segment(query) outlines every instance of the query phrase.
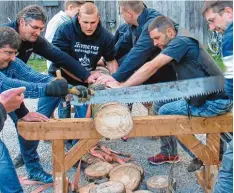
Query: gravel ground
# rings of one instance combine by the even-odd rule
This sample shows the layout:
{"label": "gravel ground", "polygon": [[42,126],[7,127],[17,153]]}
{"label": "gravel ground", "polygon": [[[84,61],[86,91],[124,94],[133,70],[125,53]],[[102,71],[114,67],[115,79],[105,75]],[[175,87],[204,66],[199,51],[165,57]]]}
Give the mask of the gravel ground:
{"label": "gravel ground", "polygon": [[[159,140],[152,139],[151,136],[147,138],[134,138],[130,139],[126,142],[123,142],[120,140],[102,141],[102,143],[114,150],[126,152],[131,153],[134,159],[134,162],[137,163],[143,167],[145,171],[145,176],[141,185],[139,189],[145,189],[145,181],[151,177],[155,175],[167,175],[171,165],[167,164],[156,166],[150,165],[146,158],[159,152],[160,148],[160,144]],[[181,161],[175,165],[174,170],[174,176],[176,180],[177,184],[176,191],[178,193],[203,193],[203,191],[197,182],[195,175],[195,173],[188,173],[186,168],[189,163],[189,157],[179,146],[179,153]],[[1,134],[1,137],[9,150],[10,154],[13,159],[18,155],[19,149],[17,137],[14,126],[11,120],[8,118],[5,124],[5,126]],[[51,144],[47,143],[41,142],[38,148],[38,152],[40,156],[41,163],[45,170],[52,173],[52,163]],[[35,111],[36,107],[37,100],[29,99],[31,100],[25,100],[27,106],[31,111]],[[133,113],[136,117],[136,115],[145,114],[146,110],[139,105],[134,107]],[[24,192],[28,193],[34,190],[38,186],[23,186]],[[23,167],[17,169],[18,176],[26,176],[25,168]],[[75,169],[71,169],[68,173],[69,179],[72,180],[75,173]],[[82,171],[80,184],[84,185],[88,183],[85,179]],[[52,188],[43,192],[53,192]]]}

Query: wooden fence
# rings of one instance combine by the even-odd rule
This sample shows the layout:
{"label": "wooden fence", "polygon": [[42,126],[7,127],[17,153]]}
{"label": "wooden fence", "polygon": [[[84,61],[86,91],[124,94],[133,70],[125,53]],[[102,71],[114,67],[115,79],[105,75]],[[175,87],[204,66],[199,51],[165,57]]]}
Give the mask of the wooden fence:
{"label": "wooden fence", "polygon": [[[200,9],[204,1],[160,1],[145,1],[145,4],[149,7],[154,8],[158,11],[174,20],[174,21],[179,23],[179,24],[187,29],[199,39],[202,43],[206,42],[207,26],[200,12]],[[17,13],[24,7],[31,4],[38,4],[42,6],[46,9],[49,19],[51,19],[59,10],[63,9],[63,1],[46,1],[48,0],[40,1],[36,0],[34,1],[0,1],[0,23],[8,22],[8,17],[10,20],[14,20]],[[117,1],[109,1],[95,1],[99,9],[103,26],[105,27],[113,33],[114,33],[119,24],[124,23],[119,13],[119,7]]]}

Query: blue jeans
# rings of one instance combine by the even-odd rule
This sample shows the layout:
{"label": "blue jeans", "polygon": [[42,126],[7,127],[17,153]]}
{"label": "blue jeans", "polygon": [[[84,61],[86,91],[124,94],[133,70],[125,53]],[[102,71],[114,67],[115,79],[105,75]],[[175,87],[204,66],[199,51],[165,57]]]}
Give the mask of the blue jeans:
{"label": "blue jeans", "polygon": [[61,118],[71,118],[71,105],[69,101],[66,102],[66,107],[63,107],[63,103],[61,102],[59,103],[58,108],[58,117]]}
{"label": "blue jeans", "polygon": [[214,193],[232,193],[233,191],[233,141],[231,141],[228,145],[228,147],[223,156],[221,167],[219,173],[218,180],[214,190]]}
{"label": "blue jeans", "polygon": [[89,105],[83,104],[85,105],[78,106],[74,106],[75,110],[75,114],[74,117],[77,118],[85,118],[87,112],[88,106]]}
{"label": "blue jeans", "polygon": [[232,100],[233,100],[233,79],[225,79],[225,83],[224,87],[226,95]]}
{"label": "blue jeans", "polygon": [[[88,105],[84,104],[85,105],[78,106],[74,106],[75,112],[74,118],[85,118],[86,116],[87,111],[88,107]],[[72,141],[72,145],[74,145],[80,140],[75,140],[77,139],[73,140]]]}
{"label": "blue jeans", "polygon": [[[33,141],[29,140],[25,140],[22,136],[20,136],[17,128],[17,132],[19,142],[20,150],[21,153],[25,164],[27,173],[29,174],[33,171],[37,170],[38,169],[42,169],[42,168],[39,162],[39,156],[37,152],[37,149],[39,142],[38,140]],[[40,98],[38,102],[38,112],[48,117],[50,117],[57,106],[60,100],[60,98],[52,97],[42,97],[44,98]],[[18,119],[15,113],[13,112],[11,113],[9,113],[9,115],[15,124],[16,128],[18,127],[17,126]]]}
{"label": "blue jeans", "polygon": [[16,172],[10,156],[8,150],[3,142],[0,139],[0,192],[3,193],[23,193],[23,190],[18,179],[17,174]]}
{"label": "blue jeans", "polygon": [[[190,105],[190,106],[187,105],[187,101],[183,99],[176,101],[164,104],[164,105],[156,103],[153,104],[153,111],[155,114],[162,115],[188,115],[188,109],[189,107],[192,116],[207,117],[211,117],[223,114],[231,110],[232,106],[232,101],[230,100],[225,100],[221,99],[210,101],[212,100],[207,100],[204,104],[198,107]],[[161,154],[166,155],[176,156],[178,154],[177,149],[177,139],[173,136],[168,136],[164,137],[160,137],[161,141]],[[192,158],[195,158],[195,155],[191,152],[183,145],[182,146],[186,152],[188,152]]]}
{"label": "blue jeans", "polygon": [[[58,108],[59,119],[60,118],[70,118],[71,116],[71,109],[70,111],[71,107],[70,102],[68,102],[66,103],[66,107],[64,107],[62,106],[62,102],[60,102]],[[81,106],[74,106],[75,112],[75,113],[74,117],[77,118],[85,118],[88,106],[87,105],[83,105]],[[67,140],[66,139],[65,144],[69,146],[70,143],[73,147],[79,140]]]}

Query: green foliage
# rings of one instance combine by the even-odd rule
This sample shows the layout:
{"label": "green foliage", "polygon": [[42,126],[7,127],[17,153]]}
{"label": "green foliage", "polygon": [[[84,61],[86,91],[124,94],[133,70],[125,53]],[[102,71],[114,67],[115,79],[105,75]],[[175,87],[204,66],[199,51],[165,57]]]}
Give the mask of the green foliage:
{"label": "green foliage", "polygon": [[225,67],[222,60],[220,56],[217,58],[218,57],[215,58],[213,57],[216,62],[216,63],[221,69],[223,72],[225,69]]}
{"label": "green foliage", "polygon": [[208,52],[212,57],[215,61],[218,66],[219,66],[222,71],[226,70],[225,69],[221,56],[222,55],[216,56],[212,55],[209,51]]}
{"label": "green foliage", "polygon": [[42,59],[31,59],[26,63],[33,68],[35,70],[39,72],[48,72],[46,62],[46,60]]}

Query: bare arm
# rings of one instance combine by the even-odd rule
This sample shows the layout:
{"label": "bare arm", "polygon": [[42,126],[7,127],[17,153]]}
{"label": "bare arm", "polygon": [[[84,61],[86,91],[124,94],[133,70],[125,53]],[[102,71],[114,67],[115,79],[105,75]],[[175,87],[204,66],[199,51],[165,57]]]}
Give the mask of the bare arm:
{"label": "bare arm", "polygon": [[111,61],[106,61],[107,67],[112,75],[114,73],[116,72],[118,68],[118,64],[116,60],[115,59]]}
{"label": "bare arm", "polygon": [[163,54],[159,54],[159,55],[149,62],[146,63],[139,69],[125,82],[124,82],[122,86],[126,87],[130,86],[134,86],[139,85],[143,83],[147,80],[154,74],[155,74],[157,70],[161,68],[163,66],[169,63],[173,58],[172,58],[168,56]]}

